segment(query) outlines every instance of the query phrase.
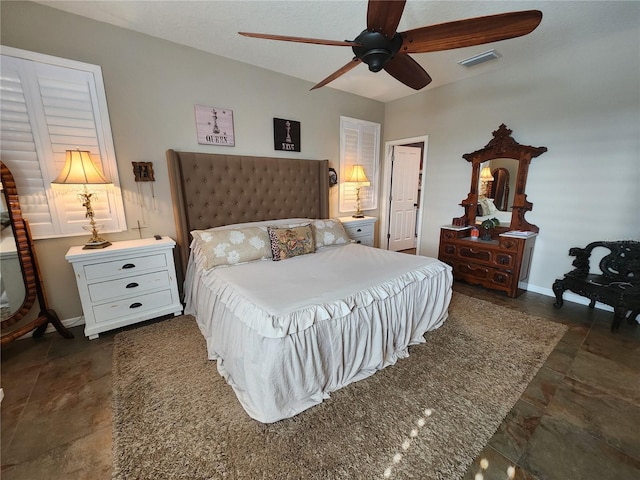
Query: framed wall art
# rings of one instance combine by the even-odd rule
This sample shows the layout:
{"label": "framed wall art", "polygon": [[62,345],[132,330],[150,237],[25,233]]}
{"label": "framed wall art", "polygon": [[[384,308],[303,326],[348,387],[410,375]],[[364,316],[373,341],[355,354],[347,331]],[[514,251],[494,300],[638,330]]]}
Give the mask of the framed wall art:
{"label": "framed wall art", "polygon": [[300,152],[301,150],[300,139],[301,125],[298,121],[275,118],[273,119],[274,125],[274,149],[279,150]]}
{"label": "framed wall art", "polygon": [[228,109],[198,105],[195,105],[195,112],[198,142],[200,144],[226,146],[235,146],[233,115],[233,111]]}

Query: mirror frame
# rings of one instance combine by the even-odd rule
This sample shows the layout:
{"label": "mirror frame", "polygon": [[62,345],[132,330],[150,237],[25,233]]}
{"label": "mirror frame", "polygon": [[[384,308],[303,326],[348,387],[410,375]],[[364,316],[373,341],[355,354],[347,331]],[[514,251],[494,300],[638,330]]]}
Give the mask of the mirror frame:
{"label": "mirror frame", "polygon": [[462,200],[461,205],[465,210],[465,215],[453,219],[453,225],[475,225],[479,193],[478,190],[481,164],[489,160],[500,158],[509,158],[518,161],[518,168],[515,180],[515,189],[512,210],[511,222],[509,227],[497,227],[495,231],[500,232],[508,230],[522,230],[538,232],[540,228],[535,225],[528,223],[524,217],[527,211],[532,210],[533,204],[527,200],[525,190],[529,166],[532,158],[537,157],[547,151],[546,146],[537,147],[522,145],[515,141],[511,136],[512,130],[508,129],[505,124],[501,124],[499,128],[493,132],[493,139],[483,148],[474,152],[463,155],[463,158],[472,164],[472,170],[470,191],[466,199]]}
{"label": "mirror frame", "polygon": [[[25,290],[25,294],[22,305],[9,317],[1,322],[2,335],[0,340],[1,344],[14,340],[34,330],[34,338],[43,335],[49,323],[53,324],[57,331],[65,338],[73,338],[73,334],[62,324],[54,310],[48,308],[45,293],[40,274],[27,220],[23,218],[16,184],[13,176],[8,168],[4,163],[0,161],[0,179],[3,186],[3,190],[16,243],[18,257],[22,273]],[[31,311],[37,298],[41,310],[37,318],[21,326],[11,329]]]}

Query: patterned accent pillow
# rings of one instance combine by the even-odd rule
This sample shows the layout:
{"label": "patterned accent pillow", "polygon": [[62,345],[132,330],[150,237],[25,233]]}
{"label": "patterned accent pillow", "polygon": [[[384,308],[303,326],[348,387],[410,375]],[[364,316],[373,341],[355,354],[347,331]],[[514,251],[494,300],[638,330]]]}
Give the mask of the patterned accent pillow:
{"label": "patterned accent pillow", "polygon": [[270,240],[273,261],[277,261],[315,252],[315,243],[311,223],[304,225],[287,228],[267,227]]}
{"label": "patterned accent pillow", "polygon": [[324,246],[335,245],[339,245],[351,243],[351,240],[340,220],[336,219],[326,219],[322,220],[314,220],[313,225],[316,247],[320,248]]}
{"label": "patterned accent pillow", "polygon": [[232,265],[271,258],[271,249],[267,227],[248,227],[240,229],[192,231],[191,234],[205,256],[207,269],[223,265]]}

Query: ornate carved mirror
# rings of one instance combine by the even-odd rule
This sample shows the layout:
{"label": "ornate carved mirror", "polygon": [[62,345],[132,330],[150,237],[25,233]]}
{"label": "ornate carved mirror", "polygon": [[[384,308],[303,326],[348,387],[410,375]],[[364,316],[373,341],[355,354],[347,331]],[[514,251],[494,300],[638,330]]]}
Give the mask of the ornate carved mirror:
{"label": "ornate carved mirror", "polygon": [[460,203],[465,210],[464,216],[452,219],[455,225],[473,225],[485,218],[497,218],[501,221],[498,230],[525,230],[538,232],[539,228],[535,225],[529,224],[524,217],[527,211],[532,210],[533,204],[527,200],[525,190],[530,160],[547,151],[547,147],[537,147],[522,145],[516,142],[511,136],[512,131],[503,124],[493,134],[493,139],[482,149],[462,156],[472,164],[471,188],[468,197]]}
{"label": "ornate carved mirror", "polygon": [[[0,179],[2,186],[2,234],[0,292],[2,344],[18,338],[33,330],[36,337],[43,334],[48,324],[52,323],[58,332],[65,338],[73,338],[73,334],[63,326],[56,313],[48,307],[27,222],[22,216],[17,189],[13,176],[4,163],[0,162]],[[28,320],[28,315],[37,299],[41,311],[34,320]]]}

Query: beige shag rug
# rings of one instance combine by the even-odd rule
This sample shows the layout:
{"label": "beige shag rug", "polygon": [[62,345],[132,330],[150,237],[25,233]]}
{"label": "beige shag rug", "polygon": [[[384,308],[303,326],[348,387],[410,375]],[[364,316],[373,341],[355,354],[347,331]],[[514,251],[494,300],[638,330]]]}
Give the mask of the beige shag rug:
{"label": "beige shag rug", "polygon": [[567,327],[457,293],[453,295],[449,318],[439,330],[425,334],[427,343],[410,347],[410,356],[366,379],[331,394],[331,398],[293,418],[266,425],[251,419],[242,409],[233,392],[217,372],[215,362],[207,360],[205,343],[192,316],[184,316],[118,334],[115,338],[113,368],[113,479],[291,479],[372,479],[377,478],[460,479],[503,420],[565,331]]}

